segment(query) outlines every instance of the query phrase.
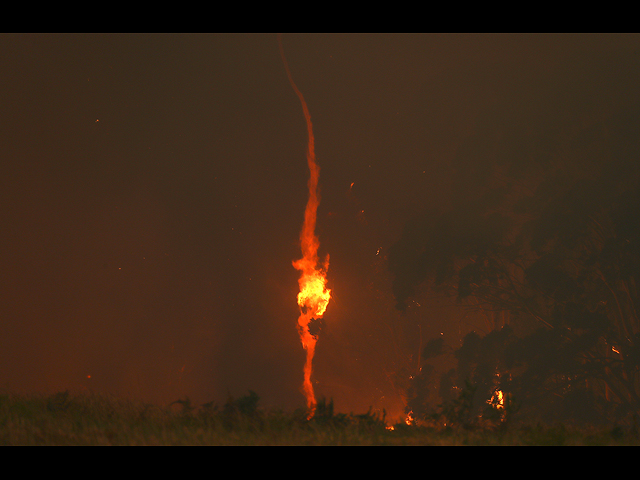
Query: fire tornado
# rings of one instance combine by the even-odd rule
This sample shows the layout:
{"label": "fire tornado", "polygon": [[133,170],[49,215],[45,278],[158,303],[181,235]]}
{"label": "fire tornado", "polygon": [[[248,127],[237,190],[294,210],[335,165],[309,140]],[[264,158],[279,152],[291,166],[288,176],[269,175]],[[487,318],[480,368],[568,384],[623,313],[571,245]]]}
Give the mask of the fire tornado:
{"label": "fire tornado", "polygon": [[297,297],[297,302],[300,308],[300,314],[297,327],[303,347],[306,351],[306,359],[304,371],[303,391],[305,395],[310,418],[314,415],[316,404],[316,399],[311,381],[312,365],[317,340],[317,336],[310,331],[312,321],[322,318],[331,297],[331,291],[326,288],[326,274],[329,263],[329,255],[327,255],[323,263],[319,265],[318,253],[319,241],[315,233],[317,210],[319,204],[318,185],[320,169],[316,162],[314,147],[314,139],[311,120],[307,105],[302,94],[294,82],[286,60],[280,35],[278,37],[280,52],[291,85],[301,103],[308,131],[308,142],[307,159],[310,175],[308,182],[309,196],[305,211],[303,224],[300,235],[302,258],[293,262],[293,266],[301,272],[299,283],[300,290]]}

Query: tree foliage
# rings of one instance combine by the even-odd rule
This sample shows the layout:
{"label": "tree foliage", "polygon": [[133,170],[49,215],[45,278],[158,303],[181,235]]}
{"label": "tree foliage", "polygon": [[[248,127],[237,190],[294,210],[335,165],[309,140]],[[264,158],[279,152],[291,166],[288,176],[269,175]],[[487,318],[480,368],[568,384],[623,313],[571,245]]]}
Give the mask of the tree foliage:
{"label": "tree foliage", "polygon": [[[586,409],[602,417],[640,412],[640,323],[639,319],[640,237],[640,103],[632,103],[612,114],[593,117],[587,122],[582,111],[555,128],[542,124],[524,129],[522,124],[490,122],[460,150],[456,163],[457,178],[450,207],[439,211],[431,210],[407,224],[402,236],[390,252],[389,265],[395,277],[393,286],[398,308],[403,310],[422,284],[455,299],[460,306],[485,314],[492,332],[483,337],[472,332],[455,353],[458,367],[441,382],[440,398],[452,399],[451,388],[461,389],[465,381],[470,381],[478,398],[489,398],[497,390],[523,400],[523,407],[549,412],[573,412],[574,416]],[[417,410],[421,410],[420,395],[413,391],[412,400]]]}

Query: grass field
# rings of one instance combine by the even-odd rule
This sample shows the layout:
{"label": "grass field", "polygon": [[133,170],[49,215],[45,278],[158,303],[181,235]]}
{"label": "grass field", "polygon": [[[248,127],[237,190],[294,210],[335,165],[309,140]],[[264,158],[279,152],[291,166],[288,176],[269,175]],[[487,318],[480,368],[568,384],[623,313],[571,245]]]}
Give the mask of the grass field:
{"label": "grass field", "polygon": [[51,396],[22,396],[0,395],[0,445],[311,445],[579,445],[640,445],[640,439],[635,429],[616,426],[607,428],[579,429],[560,425],[550,426],[511,426],[503,431],[475,429],[439,429],[402,425],[396,425],[391,430],[381,416],[370,413],[361,415],[334,413],[332,404],[321,403],[314,418],[308,422],[303,411],[286,412],[259,408],[257,395],[251,391],[247,396],[228,400],[222,407],[210,404],[194,406],[187,400],[175,402],[165,407],[122,400],[104,396],[74,395],[62,392]]}

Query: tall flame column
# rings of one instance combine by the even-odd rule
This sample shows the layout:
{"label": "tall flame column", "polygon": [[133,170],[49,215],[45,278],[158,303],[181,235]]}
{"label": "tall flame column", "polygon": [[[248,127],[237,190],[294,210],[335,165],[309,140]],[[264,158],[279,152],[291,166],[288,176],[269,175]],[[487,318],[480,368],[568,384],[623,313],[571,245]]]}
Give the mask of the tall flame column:
{"label": "tall flame column", "polygon": [[322,317],[330,300],[331,292],[326,286],[326,274],[330,260],[328,254],[322,265],[318,266],[318,253],[319,241],[315,233],[317,210],[319,204],[318,183],[320,170],[315,158],[314,141],[311,119],[305,99],[293,80],[285,57],[280,34],[278,37],[280,52],[290,83],[301,103],[307,126],[308,140],[307,161],[310,173],[308,184],[309,196],[305,211],[303,224],[300,235],[302,258],[293,262],[293,266],[302,273],[299,279],[300,290],[297,300],[301,312],[298,322],[298,330],[302,344],[306,352],[306,359],[304,371],[303,391],[305,395],[310,418],[314,416],[316,404],[316,398],[311,380],[312,366],[317,337],[310,332],[309,325],[311,321]]}

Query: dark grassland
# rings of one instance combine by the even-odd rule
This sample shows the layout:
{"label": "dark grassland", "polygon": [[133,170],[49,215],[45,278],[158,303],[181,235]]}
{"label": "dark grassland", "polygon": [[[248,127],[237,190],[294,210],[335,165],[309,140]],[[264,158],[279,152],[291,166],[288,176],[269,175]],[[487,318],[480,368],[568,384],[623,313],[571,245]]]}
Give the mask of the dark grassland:
{"label": "dark grassland", "polygon": [[267,410],[258,407],[258,396],[253,392],[237,399],[231,398],[222,406],[211,404],[193,406],[188,399],[177,401],[165,407],[95,395],[76,395],[63,392],[48,396],[24,396],[0,395],[0,445],[362,445],[640,445],[640,439],[636,428],[616,426],[595,429],[575,428],[561,425],[547,426],[536,425],[522,426],[511,425],[505,429],[428,428],[396,424],[393,430],[389,429],[384,417],[370,412],[361,415],[334,413],[332,402],[320,402],[314,419],[306,420],[304,411],[285,412],[273,409]]}

